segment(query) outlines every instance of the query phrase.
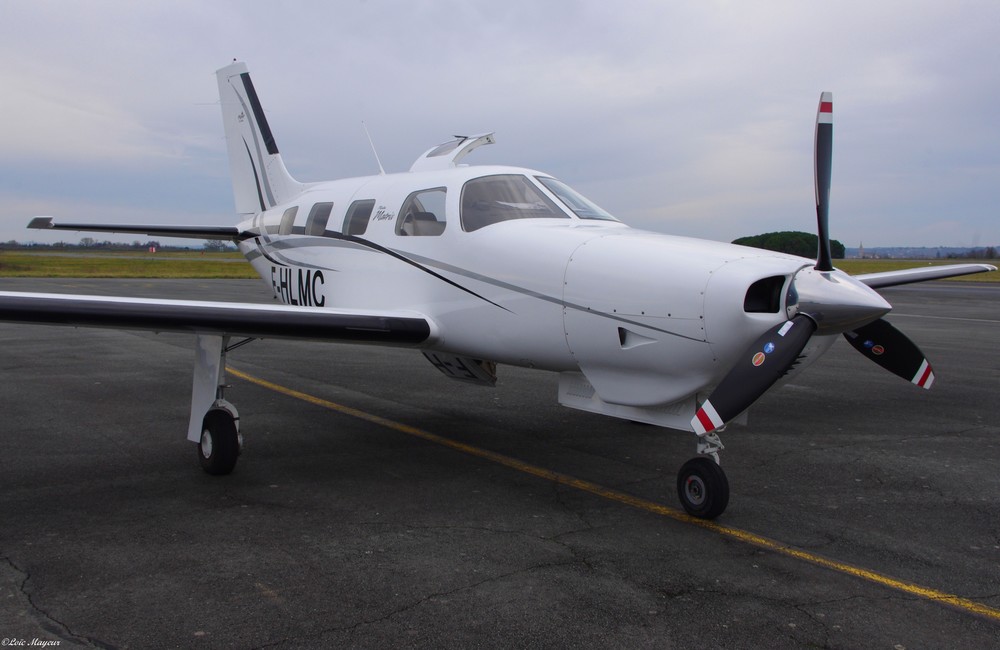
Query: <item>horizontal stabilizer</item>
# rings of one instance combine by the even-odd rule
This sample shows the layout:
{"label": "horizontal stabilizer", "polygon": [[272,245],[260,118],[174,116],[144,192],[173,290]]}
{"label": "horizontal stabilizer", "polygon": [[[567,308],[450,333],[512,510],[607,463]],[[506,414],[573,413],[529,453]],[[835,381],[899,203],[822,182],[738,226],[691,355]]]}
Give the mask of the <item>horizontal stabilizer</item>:
{"label": "horizontal stabilizer", "polygon": [[27,226],[32,229],[76,231],[81,232],[97,232],[131,234],[144,234],[149,236],[186,238],[191,239],[204,239],[236,241],[241,233],[236,227],[228,226],[184,226],[162,225],[124,224],[87,224],[83,223],[69,224],[53,224],[53,216],[34,217]]}
{"label": "horizontal stabilizer", "polygon": [[973,263],[975,264],[964,264],[933,266],[927,266],[902,270],[865,274],[854,276],[859,281],[874,289],[972,274],[996,271],[997,267],[987,264]]}

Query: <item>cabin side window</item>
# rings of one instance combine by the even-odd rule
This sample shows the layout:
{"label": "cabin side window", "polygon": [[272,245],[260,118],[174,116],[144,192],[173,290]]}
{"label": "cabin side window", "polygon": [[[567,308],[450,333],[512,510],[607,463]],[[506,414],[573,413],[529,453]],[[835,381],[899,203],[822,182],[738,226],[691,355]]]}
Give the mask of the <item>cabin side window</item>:
{"label": "cabin side window", "polygon": [[280,223],[278,233],[280,235],[290,235],[293,231],[294,222],[298,207],[294,206],[284,211]]}
{"label": "cabin side window", "polygon": [[461,201],[461,221],[463,230],[470,232],[501,221],[529,218],[569,218],[569,216],[524,176],[513,174],[488,176],[469,180],[463,187]]}
{"label": "cabin side window", "polygon": [[362,235],[366,232],[371,215],[375,204],[375,200],[360,200],[352,203],[348,209],[345,218],[342,231],[345,235]]}
{"label": "cabin side window", "polygon": [[409,195],[403,204],[396,222],[395,231],[397,235],[410,236],[436,236],[442,234],[446,226],[445,211],[446,188],[440,187],[415,192]]}
{"label": "cabin side window", "polygon": [[315,203],[309,212],[305,226],[305,234],[313,236],[321,236],[325,234],[327,224],[334,204],[330,202]]}

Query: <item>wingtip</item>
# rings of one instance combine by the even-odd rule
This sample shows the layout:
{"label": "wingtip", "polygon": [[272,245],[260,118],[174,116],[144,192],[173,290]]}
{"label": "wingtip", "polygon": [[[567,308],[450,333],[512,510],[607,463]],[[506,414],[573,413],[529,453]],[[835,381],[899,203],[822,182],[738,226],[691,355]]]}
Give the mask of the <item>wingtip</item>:
{"label": "wingtip", "polygon": [[51,229],[53,226],[53,217],[49,216],[35,216],[29,223],[27,227],[31,229]]}

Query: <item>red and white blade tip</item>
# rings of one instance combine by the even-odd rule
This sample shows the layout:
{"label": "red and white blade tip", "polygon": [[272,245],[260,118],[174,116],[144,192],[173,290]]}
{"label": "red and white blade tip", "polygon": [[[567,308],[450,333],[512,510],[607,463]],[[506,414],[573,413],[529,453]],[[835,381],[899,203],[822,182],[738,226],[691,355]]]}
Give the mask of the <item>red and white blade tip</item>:
{"label": "red and white blade tip", "polygon": [[715,409],[711,402],[706,400],[694,417],[691,422],[692,428],[697,435],[701,436],[723,426],[724,422]]}
{"label": "red and white blade tip", "polygon": [[910,382],[925,389],[930,389],[934,382],[935,377],[932,369],[926,358]]}
{"label": "red and white blade tip", "polygon": [[832,123],[833,103],[831,92],[822,92],[820,99],[817,120],[820,123]]}

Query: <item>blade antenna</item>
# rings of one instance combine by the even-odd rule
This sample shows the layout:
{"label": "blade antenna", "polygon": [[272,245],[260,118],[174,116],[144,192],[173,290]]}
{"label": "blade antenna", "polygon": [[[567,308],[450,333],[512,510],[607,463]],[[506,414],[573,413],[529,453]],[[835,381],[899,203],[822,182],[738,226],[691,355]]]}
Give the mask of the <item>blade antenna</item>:
{"label": "blade antenna", "polygon": [[817,113],[814,153],[814,170],[817,217],[818,251],[815,269],[819,271],[833,271],[829,231],[829,205],[832,165],[832,146],[833,112],[832,92],[822,92]]}
{"label": "blade antenna", "polygon": [[367,137],[372,150],[379,168],[380,174],[384,176],[386,174],[384,169],[371,136],[365,122],[363,121],[361,122],[363,130]]}

